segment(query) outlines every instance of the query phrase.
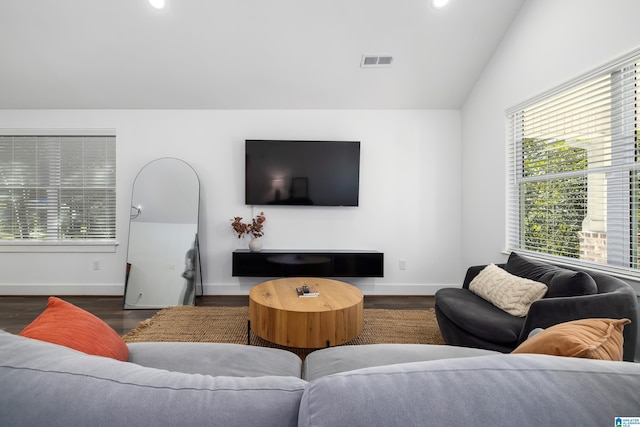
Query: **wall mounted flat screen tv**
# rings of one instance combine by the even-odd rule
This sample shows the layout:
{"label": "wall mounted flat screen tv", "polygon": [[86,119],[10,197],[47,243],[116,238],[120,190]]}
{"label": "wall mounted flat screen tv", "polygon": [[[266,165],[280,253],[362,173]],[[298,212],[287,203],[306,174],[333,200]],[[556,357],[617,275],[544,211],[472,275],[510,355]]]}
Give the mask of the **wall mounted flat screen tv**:
{"label": "wall mounted flat screen tv", "polygon": [[360,141],[315,141],[293,140],[245,140],[246,163],[245,168],[245,203],[249,205],[303,205],[326,206],[358,206],[359,190]]}

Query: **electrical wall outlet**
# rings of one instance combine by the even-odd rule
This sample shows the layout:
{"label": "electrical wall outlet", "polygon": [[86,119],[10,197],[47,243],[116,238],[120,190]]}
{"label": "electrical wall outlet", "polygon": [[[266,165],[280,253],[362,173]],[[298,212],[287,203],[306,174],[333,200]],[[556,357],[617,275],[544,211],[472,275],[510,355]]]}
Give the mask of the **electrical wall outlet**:
{"label": "electrical wall outlet", "polygon": [[399,262],[399,269],[402,270],[406,270],[407,268],[407,264],[406,259],[400,259]]}
{"label": "electrical wall outlet", "polygon": [[93,270],[100,270],[101,268],[101,264],[100,260],[93,260]]}

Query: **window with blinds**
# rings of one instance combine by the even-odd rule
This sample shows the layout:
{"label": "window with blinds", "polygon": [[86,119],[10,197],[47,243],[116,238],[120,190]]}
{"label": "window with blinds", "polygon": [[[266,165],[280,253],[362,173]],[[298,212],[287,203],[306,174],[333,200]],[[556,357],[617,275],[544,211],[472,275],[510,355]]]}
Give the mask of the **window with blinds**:
{"label": "window with blinds", "polygon": [[63,242],[116,241],[116,182],[115,135],[9,135],[2,133],[0,139],[0,242],[7,243],[21,241]]}
{"label": "window with blinds", "polygon": [[639,253],[640,165],[638,161],[638,65],[640,61],[640,50],[578,80],[508,111],[509,132],[508,161],[508,223],[507,228],[508,248],[547,257],[581,263],[596,264],[627,273],[639,273]]}

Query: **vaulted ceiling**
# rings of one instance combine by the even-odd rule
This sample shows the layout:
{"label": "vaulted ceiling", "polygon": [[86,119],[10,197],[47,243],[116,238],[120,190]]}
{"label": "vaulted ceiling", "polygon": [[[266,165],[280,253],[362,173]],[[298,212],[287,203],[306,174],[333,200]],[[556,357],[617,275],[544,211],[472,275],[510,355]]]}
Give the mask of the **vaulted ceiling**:
{"label": "vaulted ceiling", "polygon": [[[167,8],[157,11],[144,0],[1,0],[0,5],[0,109],[65,109],[69,108],[146,109],[459,109],[525,0],[453,0],[443,9],[435,10],[429,0],[167,0]],[[394,56],[391,67],[361,68],[362,54],[381,54]]]}

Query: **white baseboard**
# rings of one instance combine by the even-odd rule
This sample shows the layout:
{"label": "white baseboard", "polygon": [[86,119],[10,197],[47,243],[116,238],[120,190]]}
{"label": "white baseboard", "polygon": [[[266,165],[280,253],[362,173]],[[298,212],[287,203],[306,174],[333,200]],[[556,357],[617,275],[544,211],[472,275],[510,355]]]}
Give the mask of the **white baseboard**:
{"label": "white baseboard", "polygon": [[72,284],[28,284],[14,285],[0,284],[0,295],[7,296],[49,296],[53,295],[58,296],[68,295],[79,296],[85,295],[90,296],[120,296],[124,294],[124,285],[120,284],[100,284],[96,285]]}
{"label": "white baseboard", "polygon": [[[58,296],[71,295],[78,296],[82,295],[93,296],[122,296],[124,292],[124,284],[105,284],[93,285],[71,284],[28,284],[14,285],[0,284],[0,295],[9,296],[43,296],[54,295]],[[434,295],[438,289],[450,287],[459,287],[459,285],[435,284],[397,284],[393,285],[354,283],[366,295],[396,295],[403,296],[422,295],[429,296]],[[252,281],[244,283],[229,285],[204,285],[204,295],[248,295],[250,289],[258,282]]]}

